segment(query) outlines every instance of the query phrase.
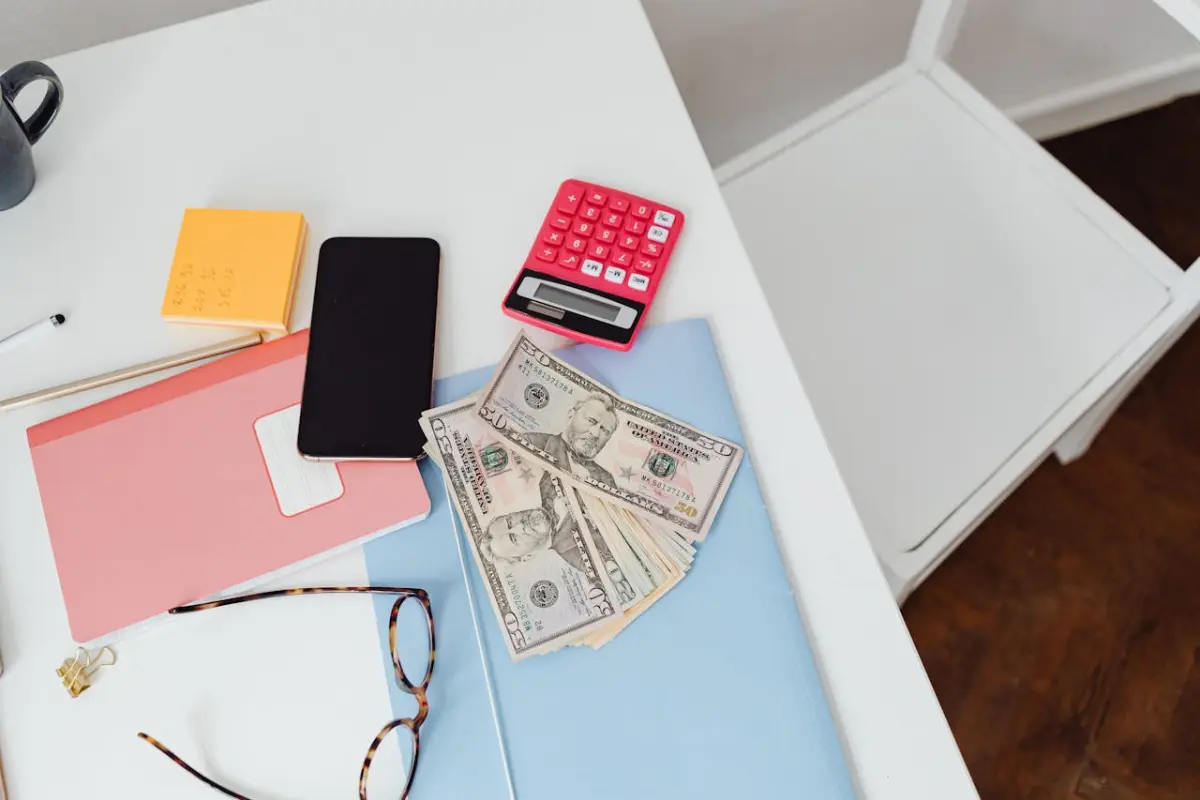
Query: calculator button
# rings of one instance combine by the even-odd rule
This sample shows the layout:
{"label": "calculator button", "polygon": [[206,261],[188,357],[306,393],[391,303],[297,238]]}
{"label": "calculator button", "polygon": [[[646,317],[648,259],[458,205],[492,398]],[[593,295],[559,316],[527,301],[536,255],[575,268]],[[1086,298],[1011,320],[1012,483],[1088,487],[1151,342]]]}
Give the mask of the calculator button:
{"label": "calculator button", "polygon": [[628,200],[620,197],[614,196],[609,200],[609,207],[615,211],[622,213],[627,212],[630,204]]}
{"label": "calculator button", "polygon": [[610,244],[616,241],[618,234],[613,230],[604,228],[600,228],[595,234],[595,238],[603,243]]}
{"label": "calculator button", "polygon": [[628,234],[623,234],[620,239],[619,243],[621,247],[631,250],[636,250],[640,240],[635,236]]}
{"label": "calculator button", "polygon": [[663,243],[667,240],[669,233],[666,229],[658,226],[651,226],[646,237],[656,242]]}
{"label": "calculator button", "polygon": [[606,258],[609,252],[610,248],[605,245],[596,243],[591,246],[588,251],[588,255],[589,255],[595,258],[602,259]]}
{"label": "calculator button", "polygon": [[554,214],[549,217],[549,226],[555,228],[562,230],[568,230],[570,227],[570,217]]}
{"label": "calculator button", "polygon": [[559,266],[569,269],[576,269],[580,264],[580,258],[576,253],[564,252],[558,261]]}
{"label": "calculator button", "polygon": [[566,243],[566,247],[571,250],[577,252],[583,252],[587,247],[587,242],[584,238],[575,237],[570,239]]}
{"label": "calculator button", "polygon": [[537,249],[536,256],[538,259],[549,262],[554,262],[557,256],[558,252],[557,248],[546,246],[544,246]]}
{"label": "calculator button", "polygon": [[634,203],[630,212],[635,216],[641,219],[648,219],[651,215],[651,210],[649,206],[641,203]]}
{"label": "calculator button", "polygon": [[582,188],[576,184],[566,184],[561,188],[556,207],[556,209],[564,214],[570,215],[574,215],[581,201],[583,192]]}
{"label": "calculator button", "polygon": [[645,223],[633,217],[631,217],[626,220],[625,229],[627,232],[639,235],[645,232],[646,227]]}
{"label": "calculator button", "polygon": [[602,263],[591,259],[584,259],[581,269],[582,274],[592,277],[600,277],[604,268]]}
{"label": "calculator button", "polygon": [[573,228],[574,233],[584,236],[590,236],[595,228],[595,224],[582,220],[577,220]]}
{"label": "calculator button", "polygon": [[602,206],[607,199],[607,195],[605,193],[592,189],[587,194],[587,201],[593,204]]}
{"label": "calculator button", "polygon": [[622,269],[613,266],[609,266],[605,272],[604,279],[607,281],[615,283],[623,283],[626,275],[626,271]]}
{"label": "calculator button", "polygon": [[649,279],[647,276],[639,274],[634,274],[629,277],[628,286],[632,289],[639,291],[647,291],[649,284]]}
{"label": "calculator button", "polygon": [[624,218],[623,215],[610,211],[604,214],[602,222],[606,227],[619,228]]}
{"label": "calculator button", "polygon": [[631,265],[633,260],[633,254],[629,252],[617,249],[614,250],[610,259],[613,263],[623,267],[627,267]]}
{"label": "calculator button", "polygon": [[676,217],[673,213],[663,210],[658,210],[654,216],[654,223],[663,227],[668,228],[672,227]]}
{"label": "calculator button", "polygon": [[641,252],[647,255],[656,257],[661,255],[661,245],[648,239],[643,245]]}
{"label": "calculator button", "polygon": [[634,266],[637,270],[648,273],[654,272],[656,265],[656,260],[644,257],[638,257],[635,261]]}
{"label": "calculator button", "polygon": [[593,221],[599,220],[601,213],[600,209],[594,206],[586,205],[579,211],[579,216],[586,220]]}
{"label": "calculator button", "polygon": [[543,241],[548,244],[558,246],[562,244],[566,235],[562,230],[548,229],[543,233]]}

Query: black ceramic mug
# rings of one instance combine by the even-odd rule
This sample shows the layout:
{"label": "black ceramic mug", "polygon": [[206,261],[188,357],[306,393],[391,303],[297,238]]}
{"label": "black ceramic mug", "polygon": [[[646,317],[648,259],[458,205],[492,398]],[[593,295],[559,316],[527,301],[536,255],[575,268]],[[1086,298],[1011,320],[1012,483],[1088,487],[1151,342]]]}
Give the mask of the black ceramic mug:
{"label": "black ceramic mug", "polygon": [[[35,172],[31,147],[44,133],[56,116],[61,106],[63,93],[61,82],[53,70],[40,62],[28,61],[16,65],[0,76],[0,211],[11,208],[21,202],[31,191],[35,182]],[[46,80],[49,84],[47,92],[39,107],[27,120],[21,120],[13,106],[17,94],[31,82],[39,79]]]}

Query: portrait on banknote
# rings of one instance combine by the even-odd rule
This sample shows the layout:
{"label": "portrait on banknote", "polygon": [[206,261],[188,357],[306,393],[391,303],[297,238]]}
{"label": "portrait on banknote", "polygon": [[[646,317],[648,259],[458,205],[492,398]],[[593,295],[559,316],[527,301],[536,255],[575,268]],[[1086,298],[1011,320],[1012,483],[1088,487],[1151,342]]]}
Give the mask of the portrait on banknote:
{"label": "portrait on banknote", "polygon": [[607,486],[616,487],[616,482],[612,473],[596,462],[596,458],[609,442],[617,428],[618,421],[613,397],[603,392],[589,392],[568,410],[562,430],[558,432],[540,432],[532,431],[525,434],[525,438],[530,444],[547,452],[559,463],[568,466],[571,473],[581,478],[589,477]]}
{"label": "portrait on banknote", "polygon": [[500,514],[489,523],[480,542],[480,556],[490,563],[502,562],[512,564],[527,562],[546,550],[554,552],[579,572],[589,572],[581,557],[576,536],[578,524],[565,499],[556,492],[550,473],[543,472],[538,483],[541,506]]}

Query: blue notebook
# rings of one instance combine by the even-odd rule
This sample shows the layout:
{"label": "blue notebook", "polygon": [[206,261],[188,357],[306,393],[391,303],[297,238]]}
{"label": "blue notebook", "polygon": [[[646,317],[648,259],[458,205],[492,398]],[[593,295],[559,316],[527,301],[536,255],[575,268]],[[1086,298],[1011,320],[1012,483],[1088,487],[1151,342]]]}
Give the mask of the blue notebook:
{"label": "blue notebook", "polygon": [[[448,502],[438,468],[425,460],[421,468],[433,506],[427,520],[365,545],[371,582],[425,587],[430,590],[437,630],[437,660],[429,695],[430,717],[422,731],[420,766],[413,790],[415,797],[501,800],[513,794],[522,800],[642,798],[853,798],[851,778],[755,475],[749,451],[689,574],[668,594],[602,650],[578,647],[511,663],[476,568],[466,554],[474,619]],[[628,354],[582,345],[563,351],[564,358],[625,396],[736,442],[745,442],[710,329],[704,320],[688,320],[646,329]],[[383,669],[397,717],[415,712],[414,700],[394,688],[386,638],[391,598],[376,598]],[[492,370],[484,369],[438,381],[435,401],[441,405],[481,388]]]}

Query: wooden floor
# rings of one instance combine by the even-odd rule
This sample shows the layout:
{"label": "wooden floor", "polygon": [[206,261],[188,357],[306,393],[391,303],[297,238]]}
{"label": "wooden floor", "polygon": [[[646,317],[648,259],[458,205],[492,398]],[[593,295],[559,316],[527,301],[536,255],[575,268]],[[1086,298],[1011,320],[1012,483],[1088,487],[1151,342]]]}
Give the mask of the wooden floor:
{"label": "wooden floor", "polygon": [[[1146,378],[1082,459],[1064,468],[1052,459],[1039,468],[908,601],[903,613],[982,797],[1107,800],[1200,798],[1200,327],[1198,323]],[[1200,258],[1200,96],[1046,143],[1048,149],[1183,267]]]}

